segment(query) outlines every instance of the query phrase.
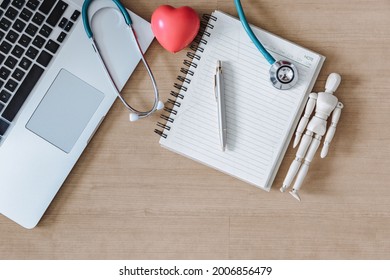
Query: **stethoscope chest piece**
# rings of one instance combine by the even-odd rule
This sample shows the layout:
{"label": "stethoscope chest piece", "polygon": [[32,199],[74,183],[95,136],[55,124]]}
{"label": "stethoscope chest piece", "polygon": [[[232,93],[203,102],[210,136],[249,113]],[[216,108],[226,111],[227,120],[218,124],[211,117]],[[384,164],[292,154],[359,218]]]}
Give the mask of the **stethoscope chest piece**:
{"label": "stethoscope chest piece", "polygon": [[298,79],[298,71],[294,64],[288,61],[280,60],[279,61],[275,61],[271,66],[270,71],[269,69],[270,78],[271,82],[275,88],[282,90],[287,90],[291,88],[297,83]]}

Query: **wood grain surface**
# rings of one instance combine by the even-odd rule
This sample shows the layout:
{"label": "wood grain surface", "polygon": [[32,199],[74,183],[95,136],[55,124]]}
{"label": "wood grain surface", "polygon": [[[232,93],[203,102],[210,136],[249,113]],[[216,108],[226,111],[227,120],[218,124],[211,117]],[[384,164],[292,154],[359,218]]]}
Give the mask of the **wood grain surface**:
{"label": "wood grain surface", "polygon": [[[313,90],[322,91],[328,74],[335,71],[341,74],[342,82],[336,94],[345,105],[338,128],[327,158],[321,159],[318,153],[315,157],[301,191],[303,201],[299,203],[288,194],[278,192],[295,152],[290,145],[270,193],[266,192],[164,149],[159,146],[158,137],[154,132],[158,114],[138,122],[129,123],[127,110],[117,101],[52,203],[38,226],[32,230],[26,230],[0,215],[0,259],[389,259],[390,255],[390,86],[388,79],[390,48],[390,4],[388,0],[367,1],[309,0],[243,0],[242,4],[251,23],[322,54],[327,58]],[[174,54],[168,53],[154,40],[146,55],[158,83],[163,101],[167,100],[187,50]],[[177,7],[187,5],[192,7],[201,15],[218,9],[236,16],[233,1],[222,0],[194,1],[125,1],[125,6],[150,21],[152,12],[160,5],[167,4]],[[141,108],[148,104],[152,88],[143,66],[139,65],[125,87],[124,93],[129,100]]]}

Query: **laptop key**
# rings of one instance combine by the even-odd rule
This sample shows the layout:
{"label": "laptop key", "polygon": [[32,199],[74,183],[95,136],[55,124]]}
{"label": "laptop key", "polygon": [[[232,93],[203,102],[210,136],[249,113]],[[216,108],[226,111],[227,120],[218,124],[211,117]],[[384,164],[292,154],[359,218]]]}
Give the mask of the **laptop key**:
{"label": "laptop key", "polygon": [[2,119],[0,119],[0,135],[3,136],[7,130],[9,126],[9,123],[8,123]]}
{"label": "laptop key", "polygon": [[12,27],[14,27],[12,28],[19,32],[22,32],[24,29],[26,25],[26,23],[25,23],[19,19],[17,19],[14,23]]}
{"label": "laptop key", "polygon": [[[4,104],[0,103],[0,113],[2,111],[5,106]],[[1,139],[1,138],[0,137],[0,139]]]}
{"label": "laptop key", "polygon": [[6,60],[4,64],[6,66],[11,69],[15,69],[14,68],[16,65],[18,61],[18,60],[11,56],[9,56]]}
{"label": "laptop key", "polygon": [[18,112],[22,106],[43,73],[44,69],[39,66],[34,64],[26,76],[24,80],[21,84],[8,105],[2,114],[2,117],[11,122],[15,117]]}
{"label": "laptop key", "polygon": [[33,13],[29,10],[25,8],[21,11],[20,18],[26,21],[27,23],[31,17]]}
{"label": "laptop key", "polygon": [[45,47],[48,50],[54,54],[56,53],[60,45],[52,40],[50,39],[47,43]]}
{"label": "laptop key", "polygon": [[18,81],[20,82],[24,76],[25,74],[26,73],[19,68],[18,68],[13,72],[12,77],[14,78]]}
{"label": "laptop key", "polygon": [[39,11],[40,11],[45,14],[47,15],[50,11],[54,5],[56,1],[57,0],[44,0],[41,5],[40,4]]}
{"label": "laptop key", "polygon": [[65,32],[61,32],[57,38],[57,41],[61,43],[63,42],[67,34]]}
{"label": "laptop key", "polygon": [[18,45],[16,45],[13,49],[11,53],[13,55],[18,58],[20,58],[24,52],[24,49]]}
{"label": "laptop key", "polygon": [[10,80],[6,83],[5,88],[11,92],[14,92],[18,85],[18,83],[12,79],[8,79]]}
{"label": "laptop key", "polygon": [[68,21],[68,19],[64,17],[63,17],[58,25],[59,27],[63,29],[66,25]]}
{"label": "laptop key", "polygon": [[38,25],[39,27],[42,24],[45,18],[45,16],[38,12],[36,12],[32,20],[32,22]]}
{"label": "laptop key", "polygon": [[60,0],[56,5],[51,13],[48,17],[46,21],[49,24],[54,27],[55,27],[61,18],[65,11],[68,6],[68,4]]}
{"label": "laptop key", "polygon": [[38,57],[36,61],[43,66],[46,67],[50,62],[53,57],[53,56],[44,50],[43,50]]}
{"label": "laptop key", "polygon": [[32,63],[33,62],[25,57],[23,57],[19,64],[20,67],[25,70],[28,70],[29,66],[30,67]]}
{"label": "laptop key", "polygon": [[[0,64],[4,61],[5,57],[4,55],[0,53]],[[1,89],[1,85],[0,87]]]}
{"label": "laptop key", "polygon": [[38,27],[33,24],[30,23],[27,27],[26,29],[26,33],[31,36],[33,36],[31,37],[35,36],[36,32],[38,31]]}
{"label": "laptop key", "polygon": [[68,32],[70,31],[73,25],[73,22],[69,21],[65,27],[64,30]]}
{"label": "laptop key", "polygon": [[44,24],[40,30],[39,33],[43,36],[47,38],[48,38],[51,33],[53,30],[52,28],[45,24]]}
{"label": "laptop key", "polygon": [[38,55],[39,51],[35,48],[31,46],[30,46],[26,53],[26,56],[32,59],[36,59],[34,58]]}
{"label": "laptop key", "polygon": [[45,40],[45,39],[38,35],[34,38],[34,39],[32,43],[32,44],[38,48],[42,48],[43,44],[44,46]]}
{"label": "laptop key", "polygon": [[18,43],[24,47],[27,47],[31,41],[32,39],[26,35],[24,33],[19,40]]}
{"label": "laptop key", "polygon": [[34,11],[36,10],[39,5],[40,2],[37,0],[29,0],[26,5],[29,8]]}
{"label": "laptop key", "polygon": [[10,3],[12,1],[8,0],[4,0],[1,4],[0,7],[4,9],[6,9]]}
{"label": "laptop key", "polygon": [[14,0],[12,3],[13,6],[19,9],[21,9],[25,3],[25,0]]}
{"label": "laptop key", "polygon": [[12,30],[10,30],[7,35],[6,38],[8,40],[12,43],[15,43],[17,39],[19,36],[19,34]]}
{"label": "laptop key", "polygon": [[72,15],[71,18],[71,20],[76,21],[78,18],[80,14],[80,11],[76,10],[75,10]]}
{"label": "laptop key", "polygon": [[7,103],[9,100],[11,96],[12,95],[5,90],[2,90],[0,94],[0,101],[4,102],[2,103]]}
{"label": "laptop key", "polygon": [[9,70],[3,66],[3,67],[0,68],[0,78],[4,80],[6,80],[9,76],[11,72],[9,71],[11,70]]}
{"label": "laptop key", "polygon": [[0,29],[5,30],[3,31],[8,31],[9,27],[10,29],[11,23],[11,22],[5,18],[2,18],[0,21]]}
{"label": "laptop key", "polygon": [[5,16],[10,19],[13,20],[15,19],[18,13],[18,11],[12,7],[9,7],[5,13]]}
{"label": "laptop key", "polygon": [[4,54],[8,54],[12,47],[13,46],[6,41],[3,41],[0,45],[0,51],[4,53]]}

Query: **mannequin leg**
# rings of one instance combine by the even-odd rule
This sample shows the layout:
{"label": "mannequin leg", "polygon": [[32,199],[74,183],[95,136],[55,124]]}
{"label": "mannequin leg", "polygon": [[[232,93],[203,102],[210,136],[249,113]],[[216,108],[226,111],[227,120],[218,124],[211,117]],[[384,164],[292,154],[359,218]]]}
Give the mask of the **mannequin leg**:
{"label": "mannequin leg", "polygon": [[305,135],[303,136],[297,152],[296,157],[290,166],[290,167],[283,183],[283,185],[280,189],[281,192],[284,192],[291,184],[295,177],[298,172],[299,168],[301,167],[302,161],[312,141],[312,138],[313,132],[310,131],[306,131]]}
{"label": "mannequin leg", "polygon": [[300,197],[298,193],[298,191],[301,187],[305,177],[306,177],[310,164],[317,150],[320,145],[320,142],[322,137],[316,134],[315,134],[307,153],[301,168],[300,169],[297,175],[297,177],[292,190],[291,189],[290,194],[298,200],[300,201]]}

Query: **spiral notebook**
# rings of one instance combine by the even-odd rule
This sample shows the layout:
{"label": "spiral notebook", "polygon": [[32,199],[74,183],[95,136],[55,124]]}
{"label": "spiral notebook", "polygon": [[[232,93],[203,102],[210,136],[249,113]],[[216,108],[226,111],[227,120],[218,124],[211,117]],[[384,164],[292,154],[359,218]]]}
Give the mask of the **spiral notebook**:
{"label": "spiral notebook", "polygon": [[[168,105],[164,110],[168,113],[161,116],[165,120],[156,124],[160,127],[154,131],[160,135],[160,144],[168,149],[266,190],[270,189],[273,181],[303,109],[308,96],[316,80],[325,58],[318,54],[253,26],[255,33],[266,48],[277,60],[281,59],[290,60],[297,66],[299,74],[299,82],[290,90],[281,91],[274,88],[269,80],[269,65],[247,36],[239,20],[220,11],[216,11],[204,17],[203,30],[190,48],[194,51],[188,53],[179,77],[171,94],[174,98],[168,100]],[[227,124],[227,150],[222,153],[220,145],[217,108],[214,92],[214,77],[217,60],[223,61]]]}

